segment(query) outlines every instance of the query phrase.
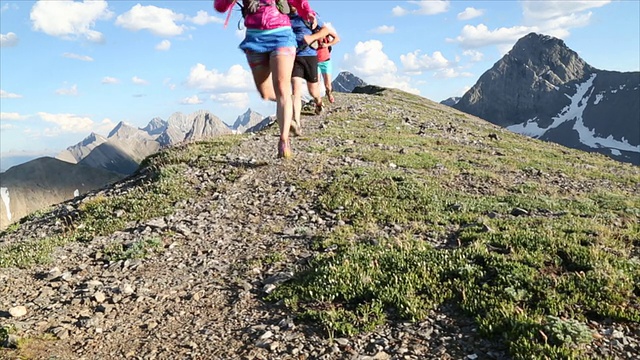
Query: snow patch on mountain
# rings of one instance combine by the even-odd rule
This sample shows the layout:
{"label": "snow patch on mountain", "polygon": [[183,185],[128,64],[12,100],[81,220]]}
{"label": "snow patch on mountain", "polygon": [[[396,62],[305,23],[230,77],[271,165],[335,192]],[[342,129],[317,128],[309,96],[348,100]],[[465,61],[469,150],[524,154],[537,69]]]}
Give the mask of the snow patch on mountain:
{"label": "snow patch on mountain", "polygon": [[[640,146],[632,146],[624,137],[620,140],[616,140],[611,135],[605,138],[595,136],[595,131],[585,126],[583,120],[583,114],[589,99],[593,92],[593,82],[597,75],[593,73],[584,83],[576,85],[576,92],[574,96],[565,95],[572,101],[558,115],[552,118],[553,123],[545,128],[540,127],[537,121],[537,117],[520,124],[511,125],[506,128],[511,131],[536,138],[540,138],[548,131],[555,128],[568,121],[574,121],[573,129],[578,133],[580,142],[585,145],[594,148],[608,147],[614,149],[640,153]],[[597,94],[596,96],[596,104],[599,100]]]}

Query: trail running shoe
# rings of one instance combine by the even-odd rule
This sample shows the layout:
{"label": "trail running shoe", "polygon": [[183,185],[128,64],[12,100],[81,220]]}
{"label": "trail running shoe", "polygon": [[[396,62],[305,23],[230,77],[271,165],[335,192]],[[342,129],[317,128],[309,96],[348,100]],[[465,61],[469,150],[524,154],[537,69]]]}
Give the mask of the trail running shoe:
{"label": "trail running shoe", "polygon": [[323,110],[323,105],[321,101],[320,103],[316,103],[315,109],[315,113],[316,115],[320,115],[321,114]]}
{"label": "trail running shoe", "polygon": [[292,157],[293,155],[291,150],[290,141],[288,138],[286,141],[281,139],[279,142],[278,147],[278,158],[282,158],[287,159]]}
{"label": "trail running shoe", "polygon": [[302,128],[299,122],[300,121],[292,120],[290,128],[290,132],[295,136],[302,136]]}

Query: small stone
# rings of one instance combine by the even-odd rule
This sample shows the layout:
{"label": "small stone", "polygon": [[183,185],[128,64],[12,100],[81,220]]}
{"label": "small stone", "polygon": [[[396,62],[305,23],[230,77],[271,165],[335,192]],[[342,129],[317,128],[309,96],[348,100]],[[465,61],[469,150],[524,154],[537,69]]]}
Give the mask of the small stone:
{"label": "small stone", "polygon": [[391,359],[391,356],[385,352],[383,351],[379,351],[373,358],[373,360],[387,360]]}
{"label": "small stone", "polygon": [[126,284],[120,288],[121,292],[126,295],[130,295],[134,293],[134,289],[133,288],[130,284]]}
{"label": "small stone", "polygon": [[50,280],[54,280],[60,277],[62,274],[58,267],[55,267],[48,271],[48,277]]}
{"label": "small stone", "polygon": [[349,340],[345,338],[337,338],[336,337],[335,342],[342,346],[345,346],[349,344]]}
{"label": "small stone", "polygon": [[27,314],[27,310],[25,306],[16,306],[9,309],[9,313],[12,317],[16,318],[21,317]]}
{"label": "small stone", "polygon": [[57,327],[51,330],[51,332],[59,339],[65,339],[69,337],[69,332],[66,328],[62,327]]}
{"label": "small stone", "polygon": [[467,359],[472,360],[476,360],[478,357],[478,355],[474,354],[470,354],[466,356]]}
{"label": "small stone", "polygon": [[17,348],[20,339],[17,335],[13,334],[9,334],[5,340],[3,344],[0,344],[2,347],[9,348]]}
{"label": "small stone", "polygon": [[274,334],[270,331],[266,331],[266,332],[262,334],[259,338],[259,339],[263,340],[271,338],[273,335]]}
{"label": "small stone", "polygon": [[72,274],[69,272],[65,272],[59,277],[64,281],[69,282],[72,278]]}
{"label": "small stone", "polygon": [[106,299],[106,297],[104,293],[100,292],[96,292],[94,295],[94,299],[99,303],[103,303]]}
{"label": "small stone", "polygon": [[515,208],[511,210],[511,215],[516,216],[520,216],[527,215],[530,213],[526,210],[521,208]]}

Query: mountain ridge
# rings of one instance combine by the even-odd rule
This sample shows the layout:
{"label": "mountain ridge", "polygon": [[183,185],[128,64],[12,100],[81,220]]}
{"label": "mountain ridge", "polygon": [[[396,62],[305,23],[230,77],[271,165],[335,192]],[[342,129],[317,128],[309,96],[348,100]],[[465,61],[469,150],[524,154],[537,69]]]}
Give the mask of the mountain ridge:
{"label": "mountain ridge", "polygon": [[[2,349],[10,356],[78,357],[124,359],[132,355],[165,358],[319,358],[334,360],[355,357],[384,359],[410,357],[422,359],[464,358],[471,354],[481,358],[542,358],[561,354],[574,358],[624,357],[640,345],[640,247],[634,240],[640,195],[640,168],[605,157],[522,136],[447,106],[397,90],[363,86],[375,94],[336,94],[336,102],[328,111],[305,119],[305,137],[292,139],[294,160],[276,159],[277,126],[266,128],[262,133],[223,136],[167,148],[147,158],[136,174],[105,189],[94,191],[31,218],[0,235],[0,281],[6,296],[0,297],[0,311],[19,315],[5,319],[12,330],[2,340],[15,348]],[[570,343],[557,340],[570,333]],[[614,340],[627,347],[609,346]]]}

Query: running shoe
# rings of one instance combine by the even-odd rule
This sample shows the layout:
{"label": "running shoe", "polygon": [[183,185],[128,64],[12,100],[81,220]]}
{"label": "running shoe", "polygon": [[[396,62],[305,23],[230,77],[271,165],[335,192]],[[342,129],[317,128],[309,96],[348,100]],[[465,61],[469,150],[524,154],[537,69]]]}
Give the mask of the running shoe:
{"label": "running shoe", "polygon": [[293,155],[291,150],[290,141],[289,139],[285,140],[280,139],[278,146],[278,158],[282,158],[287,159],[292,157]]}
{"label": "running shoe", "polygon": [[316,103],[315,109],[315,113],[316,115],[320,115],[321,114],[323,110],[323,106],[322,102],[318,102],[320,103]]}

